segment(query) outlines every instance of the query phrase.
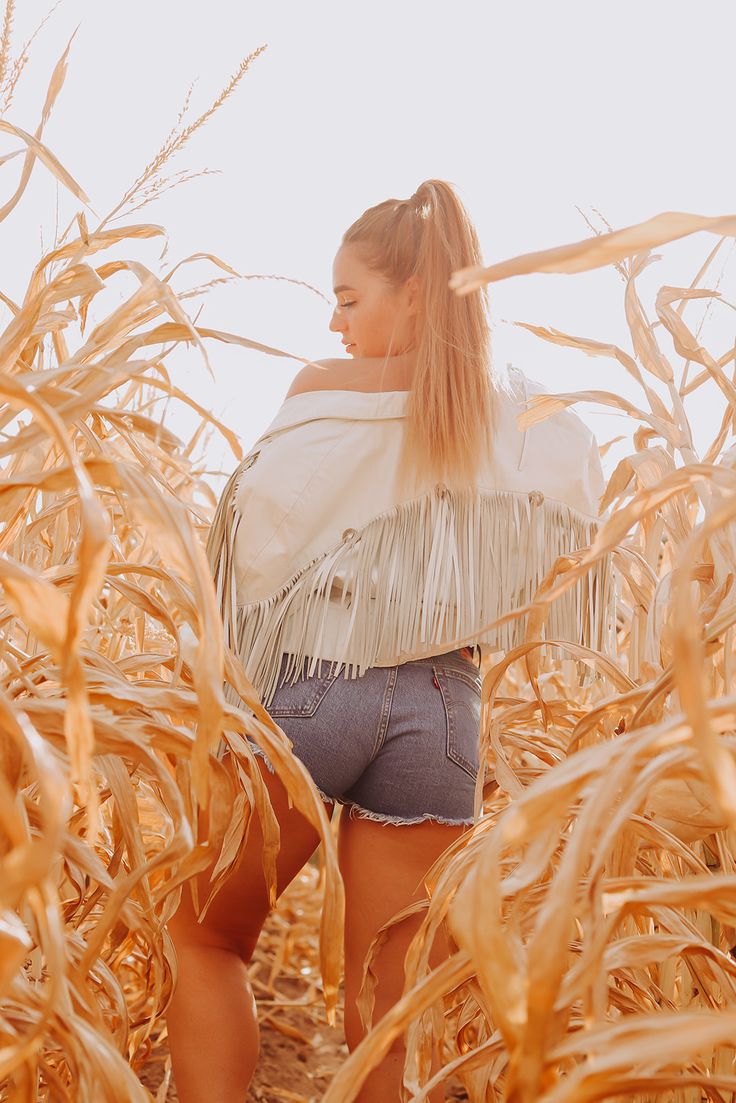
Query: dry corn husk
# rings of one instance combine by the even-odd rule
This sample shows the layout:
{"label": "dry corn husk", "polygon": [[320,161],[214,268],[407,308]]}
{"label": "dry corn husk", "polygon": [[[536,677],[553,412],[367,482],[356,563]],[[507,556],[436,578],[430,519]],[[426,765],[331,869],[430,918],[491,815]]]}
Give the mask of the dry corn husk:
{"label": "dry corn husk", "polygon": [[[620,231],[454,277],[459,291],[531,271],[581,271],[612,262],[623,272],[632,350],[522,322],[540,337],[618,364],[642,389],[638,404],[602,389],[536,398],[522,419],[526,424],[582,399],[612,406],[635,420],[634,452],[616,466],[601,506],[612,513],[589,550],[559,559],[530,604],[526,642],[485,665],[477,823],[427,872],[423,920],[406,958],[405,994],[344,1064],[326,1095],[327,1103],[356,1098],[364,1078],[403,1033],[407,1039],[404,1097],[418,1102],[452,1073],[461,1077],[472,1101],[729,1100],[735,1091],[736,965],[727,950],[736,940],[734,605],[734,451],[726,446],[736,413],[732,350],[708,352],[689,318],[694,303],[720,296],[704,286],[716,248],[690,288],[662,287],[653,310],[685,366],[680,379],[636,290],[651,248],[699,230],[734,235],[736,219],[669,213]],[[169,281],[139,261],[105,258],[113,246],[167,238],[154,223],[90,226],[81,211],[52,249],[34,266],[20,304],[0,293],[9,316],[0,334],[0,511],[0,632],[0,993],[3,1009],[0,1082],[8,1100],[151,1101],[138,1073],[161,1037],[163,1014],[177,974],[163,927],[196,874],[216,859],[205,911],[238,859],[252,813],[262,819],[264,871],[274,899],[277,825],[245,735],[267,750],[291,796],[322,835],[324,866],[319,942],[322,988],[310,982],[309,999],[323,999],[335,1020],[344,903],[333,834],[314,787],[224,642],[203,546],[214,499],[193,441],[178,441],[155,404],[162,397],[187,404],[242,457],[235,435],[171,383],[164,362],[179,342],[194,342],[204,355],[211,339],[288,356],[240,335],[195,326]],[[562,642],[570,661],[542,662],[538,635],[553,602],[611,551],[621,585],[617,658]],[[0,222],[18,205],[36,160],[84,205],[89,199],[41,138],[65,76],[68,46],[53,74],[35,136],[0,118],[0,131],[19,143],[0,163],[21,176],[0,209]],[[702,457],[696,454],[685,406],[688,396],[711,380],[724,407],[719,432]],[[102,292],[122,274],[136,281],[126,300],[87,329]],[[373,1015],[374,956],[391,932],[388,923],[369,952],[360,1007],[367,1023]],[[456,949],[442,967],[429,969],[431,939],[444,923]],[[584,687],[568,677],[578,660],[595,666],[604,677]],[[440,1041],[444,1067],[431,1072],[432,1041]],[[224,701],[223,680],[247,705],[239,709]],[[283,969],[296,948],[284,937],[277,956]],[[8,73],[6,42],[0,48],[0,92]],[[214,751],[222,738],[235,754],[221,762]],[[230,276],[238,276],[224,260],[202,254]],[[198,835],[199,810],[206,811],[207,836]],[[261,993],[273,997],[275,965]],[[703,370],[688,381],[689,362]]]}

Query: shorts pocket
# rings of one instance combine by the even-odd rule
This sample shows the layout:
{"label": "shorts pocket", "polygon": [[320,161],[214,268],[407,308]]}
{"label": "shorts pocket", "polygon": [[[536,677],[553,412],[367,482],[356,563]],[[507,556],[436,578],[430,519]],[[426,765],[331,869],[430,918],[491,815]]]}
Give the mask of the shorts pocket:
{"label": "shorts pocket", "polygon": [[479,768],[479,751],[482,683],[480,674],[476,675],[448,666],[437,665],[433,667],[436,681],[440,688],[444,703],[447,722],[447,756],[475,779]]}
{"label": "shorts pocket", "polygon": [[[321,675],[316,672],[311,676],[299,679],[292,684],[289,679],[282,685],[278,684],[273,696],[271,704],[267,710],[272,717],[310,717],[314,715],[338,675],[337,671],[333,672],[329,670]],[[323,661],[323,668],[330,667],[330,663]]]}

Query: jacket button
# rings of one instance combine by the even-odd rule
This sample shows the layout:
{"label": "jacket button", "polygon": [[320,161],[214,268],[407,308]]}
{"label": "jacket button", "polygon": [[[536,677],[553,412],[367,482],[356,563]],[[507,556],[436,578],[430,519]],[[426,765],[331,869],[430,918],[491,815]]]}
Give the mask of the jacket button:
{"label": "jacket button", "polygon": [[438,496],[442,498],[446,497],[448,493],[448,490],[445,484],[441,483],[437,483],[435,488]]}
{"label": "jacket button", "polygon": [[530,503],[536,506],[540,506],[544,500],[544,494],[539,490],[533,490],[529,492],[528,496]]}

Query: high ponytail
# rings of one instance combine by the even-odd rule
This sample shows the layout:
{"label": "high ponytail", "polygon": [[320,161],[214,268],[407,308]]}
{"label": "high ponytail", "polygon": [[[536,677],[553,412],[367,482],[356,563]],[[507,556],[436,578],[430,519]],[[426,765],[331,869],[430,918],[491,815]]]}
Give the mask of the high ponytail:
{"label": "high ponytail", "polygon": [[390,199],[367,210],[343,235],[342,244],[357,246],[365,263],[397,288],[411,277],[418,277],[420,306],[416,334],[416,365],[407,404],[404,448],[399,467],[399,481],[418,476],[444,482],[450,488],[462,489],[474,483],[481,463],[492,454],[494,392],[501,383],[492,372],[486,286],[461,297],[448,288],[453,271],[483,263],[477,235],[466,209],[450,183],[436,178],[424,181],[409,200]]}

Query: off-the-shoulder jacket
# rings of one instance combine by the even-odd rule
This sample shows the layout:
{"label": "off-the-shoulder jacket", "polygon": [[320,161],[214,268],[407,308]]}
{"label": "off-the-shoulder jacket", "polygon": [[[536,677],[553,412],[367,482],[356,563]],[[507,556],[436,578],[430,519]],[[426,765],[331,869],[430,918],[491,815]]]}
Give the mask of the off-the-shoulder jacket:
{"label": "off-the-shoulder jacket", "polygon": [[[503,651],[523,641],[526,616],[488,630],[489,623],[528,601],[557,558],[592,543],[600,522],[598,507],[605,483],[595,436],[577,414],[564,409],[522,431],[516,424],[529,396],[546,388],[513,369],[509,386],[494,391],[493,455],[473,485],[459,493],[429,481],[409,498],[399,497],[396,478],[409,392],[310,391],[289,396],[230,478],[221,495],[206,547],[220,602],[226,642],[238,652],[246,672],[267,708],[271,702],[283,654],[290,655],[289,676],[301,670],[305,656],[310,674],[320,659],[337,660],[347,676],[360,676],[368,667],[393,665],[470,644]],[[553,603],[544,638],[568,640],[612,654],[615,629],[615,595],[610,560],[604,559]],[[229,686],[225,696],[238,703]]]}

